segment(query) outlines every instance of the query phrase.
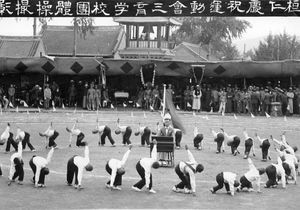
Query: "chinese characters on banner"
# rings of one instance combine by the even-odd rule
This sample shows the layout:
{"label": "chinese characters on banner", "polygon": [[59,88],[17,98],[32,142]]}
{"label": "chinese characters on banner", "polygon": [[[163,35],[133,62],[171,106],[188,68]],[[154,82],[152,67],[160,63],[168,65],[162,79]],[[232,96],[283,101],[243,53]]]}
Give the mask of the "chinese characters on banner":
{"label": "chinese characters on banner", "polygon": [[233,0],[152,0],[69,0],[0,0],[0,18],[3,17],[103,17],[150,16],[235,16],[296,16],[300,14],[300,0],[241,0],[237,1]]}

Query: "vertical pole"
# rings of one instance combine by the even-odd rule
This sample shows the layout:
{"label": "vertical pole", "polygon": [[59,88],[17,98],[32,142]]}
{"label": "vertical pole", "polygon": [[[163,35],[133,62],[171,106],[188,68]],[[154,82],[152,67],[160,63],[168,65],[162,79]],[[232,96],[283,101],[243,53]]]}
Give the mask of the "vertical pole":
{"label": "vertical pole", "polygon": [[290,87],[294,86],[293,85],[292,75],[291,77],[290,75]]}
{"label": "vertical pole", "polygon": [[246,78],[244,76],[243,81],[243,85],[245,90],[247,85],[246,82]]}
{"label": "vertical pole", "polygon": [[166,84],[163,84],[164,91],[163,92],[163,104],[162,117],[165,115],[166,99]]}

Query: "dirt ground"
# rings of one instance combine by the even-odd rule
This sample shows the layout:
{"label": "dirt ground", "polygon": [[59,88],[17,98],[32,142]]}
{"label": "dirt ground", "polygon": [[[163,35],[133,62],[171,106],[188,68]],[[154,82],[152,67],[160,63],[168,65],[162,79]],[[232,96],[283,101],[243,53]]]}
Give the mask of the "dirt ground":
{"label": "dirt ground", "polygon": [[[194,117],[192,113],[180,112],[179,114],[187,130],[182,139],[180,150],[175,150],[175,163],[189,159],[183,145],[188,145],[196,160],[204,165],[204,171],[196,176],[196,196],[171,192],[172,187],[180,181],[172,168],[160,168],[153,171],[153,188],[157,191],[156,195],[145,192],[135,192],[130,187],[140,179],[134,167],[140,158],[149,156],[149,148],[140,147],[140,136],[131,135],[131,140],[133,144],[133,148],[126,164],[126,172],[123,178],[122,191],[112,191],[104,187],[110,177],[105,170],[105,163],[111,158],[121,159],[127,148],[122,145],[121,136],[113,133],[113,138],[117,143],[117,147],[112,147],[107,139],[105,147],[98,147],[99,137],[91,132],[96,126],[97,117],[100,123],[110,126],[113,131],[116,127],[116,121],[119,117],[121,125],[130,125],[136,131],[139,123],[155,130],[156,122],[161,122],[160,114],[155,112],[130,111],[120,110],[116,111],[110,110],[96,112],[72,111],[59,110],[55,112],[42,113],[34,112],[24,113],[3,112],[0,116],[0,133],[4,131],[7,122],[11,122],[11,131],[15,134],[18,127],[30,133],[32,143],[38,151],[32,153],[27,147],[23,153],[25,173],[24,185],[20,186],[14,183],[10,186],[6,185],[9,171],[10,157],[13,153],[5,154],[5,146],[0,146],[0,164],[2,164],[3,175],[0,179],[0,209],[101,209],[105,208],[124,209],[240,209],[300,209],[299,200],[300,190],[299,185],[289,184],[285,190],[279,185],[277,189],[264,189],[263,184],[267,179],[266,175],[262,175],[262,193],[250,192],[237,193],[234,197],[227,195],[224,188],[213,194],[208,190],[216,185],[215,176],[222,171],[230,171],[238,174],[238,180],[248,169],[247,160],[243,159],[244,147],[243,128],[247,128],[249,135],[253,137],[256,131],[261,137],[268,137],[272,134],[275,138],[279,139],[281,134],[285,129],[287,139],[290,144],[300,146],[300,117],[288,117],[286,122],[282,117],[275,118],[240,116],[236,119],[231,115],[221,116],[202,113]],[[82,183],[83,189],[79,191],[66,185],[66,167],[68,159],[76,154],[83,155],[83,148],[75,147],[75,138],[73,138],[72,147],[68,148],[69,135],[66,131],[66,126],[71,127],[77,118],[79,122],[78,126],[85,135],[85,139],[89,142],[90,154],[90,160],[95,169],[91,172],[85,172]],[[59,134],[56,141],[59,147],[54,153],[52,161],[49,165],[50,173],[46,178],[46,188],[34,188],[30,180],[33,175],[28,163],[33,154],[46,157],[48,152],[45,148],[45,139],[37,134],[46,130],[51,121]],[[230,154],[230,148],[226,146],[225,153],[215,155],[216,147],[209,129],[219,130],[222,126],[230,134],[235,134],[241,136],[241,143],[239,148],[240,154],[235,157]],[[270,148],[272,161],[261,162],[261,153],[257,142],[255,142],[255,157],[250,156],[257,167],[265,167],[276,161],[276,154],[272,145]],[[204,135],[204,149],[200,151],[194,149],[192,141],[193,137],[193,131],[195,124]]]}

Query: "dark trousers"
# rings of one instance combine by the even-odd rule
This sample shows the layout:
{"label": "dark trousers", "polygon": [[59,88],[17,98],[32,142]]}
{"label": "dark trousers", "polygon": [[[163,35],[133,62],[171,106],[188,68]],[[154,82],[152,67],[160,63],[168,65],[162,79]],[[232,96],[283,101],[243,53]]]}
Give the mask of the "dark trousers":
{"label": "dark trousers", "polygon": [[180,178],[181,182],[179,184],[175,185],[175,187],[180,189],[184,189],[185,187],[190,190],[191,189],[190,180],[189,176],[184,174],[185,173],[182,173],[180,169],[179,164],[177,164],[175,168],[175,171],[179,178]]}
{"label": "dark trousers", "polygon": [[10,131],[9,133],[9,138],[8,138],[5,151],[8,152],[10,151],[10,146],[12,145],[17,153],[18,148],[18,144],[13,140],[13,135]]}
{"label": "dark trousers", "polygon": [[82,141],[84,138],[85,137],[83,133],[81,132],[77,137],[76,146],[79,146],[77,147],[81,146],[85,146],[86,145],[84,141],[83,143]]}
{"label": "dark trousers", "polygon": [[217,151],[220,152],[221,152],[221,149],[224,139],[221,140],[219,139],[220,140],[216,139],[215,140],[217,143]]}
{"label": "dark trousers", "polygon": [[[121,186],[122,184],[122,175],[121,175],[117,173],[116,174],[115,179],[113,185],[113,186],[117,187],[115,186]],[[111,175],[112,170],[109,166],[107,162],[106,167],[106,171]],[[106,183],[109,185],[110,185],[110,180]]]}
{"label": "dark trousers", "polygon": [[245,140],[245,153],[244,151],[245,156],[247,156],[248,158],[251,149],[253,145],[253,141],[250,137],[249,139]]}
{"label": "dark trousers", "polygon": [[194,145],[194,147],[198,148],[199,145],[202,141],[204,139],[200,137],[199,134],[195,137],[194,137],[193,141]]}
{"label": "dark trousers", "polygon": [[74,163],[74,157],[77,157],[75,156],[71,157],[73,158],[70,158],[67,164],[67,182],[70,186],[72,184],[74,176],[75,174],[75,185],[78,185],[78,168]]}
{"label": "dark trousers", "polygon": [[234,153],[237,149],[240,143],[240,139],[235,137],[231,143],[230,147],[231,145],[231,151],[233,155]]}
{"label": "dark trousers", "polygon": [[14,161],[13,159],[15,166],[15,172],[12,178],[12,180],[15,180],[18,176],[18,179],[19,181],[23,181],[24,177],[24,172],[23,165],[24,165],[23,161],[18,158],[14,158]]}
{"label": "dark trousers", "polygon": [[[33,160],[35,156],[34,156],[30,159],[29,164],[32,170],[34,175],[33,178],[34,183],[36,178],[35,176],[36,170],[36,166],[33,162]],[[40,172],[39,181],[38,179],[38,184],[44,184],[45,182],[45,177],[46,175],[43,169],[43,167]]]}
{"label": "dark trousers", "polygon": [[266,183],[266,187],[269,187],[274,185],[278,185],[277,180],[277,176],[276,167],[272,165],[268,166],[266,169],[266,173],[268,177],[268,181]]}
{"label": "dark trousers", "polygon": [[[141,165],[139,160],[138,163],[136,165],[136,169],[138,173],[142,179],[133,186],[139,188],[137,189],[142,189],[145,185],[146,184],[145,175],[145,171],[143,167]],[[152,174],[150,174],[150,178],[149,191],[152,187]]]}
{"label": "dark trousers", "polygon": [[58,145],[55,143],[55,139],[58,137],[59,133],[56,131],[54,131],[54,134],[50,137],[49,138],[49,145],[48,143],[49,147],[53,147],[51,146],[55,147]]}
{"label": "dark trousers", "polygon": [[22,141],[22,145],[23,151],[26,147],[26,143],[30,149],[30,150],[34,150],[34,148],[30,142],[30,134],[26,132],[25,131],[25,135],[23,140]]}
{"label": "dark trousers", "polygon": [[0,165],[0,176],[2,176],[2,170]]}
{"label": "dark trousers", "polygon": [[123,142],[121,143],[126,144],[128,145],[131,144],[130,137],[132,133],[132,131],[131,127],[127,126],[127,127],[124,134],[123,135]]}
{"label": "dark trousers", "polygon": [[224,182],[223,172],[219,173],[216,177],[216,180],[218,185],[214,187],[213,186],[213,191],[215,192],[219,190],[220,189],[222,189],[225,184],[225,187],[227,192],[230,191],[229,184]]}
{"label": "dark trousers", "polygon": [[149,141],[150,137],[151,131],[150,129],[146,127],[144,130],[144,132],[141,137],[141,145],[145,145],[145,142],[148,146],[150,143],[150,139]]}
{"label": "dark trousers", "polygon": [[252,183],[244,176],[243,175],[240,179],[240,189],[242,189],[246,187],[247,188],[253,188]]}
{"label": "dark trousers", "polygon": [[111,135],[111,129],[107,126],[106,125],[101,136],[101,145],[104,145],[105,143],[105,139],[107,136],[109,140],[112,145],[116,144],[115,143],[115,141],[113,139]]}
{"label": "dark trousers", "polygon": [[175,141],[176,147],[180,147],[180,143],[182,138],[182,131],[177,131],[175,134]]}
{"label": "dark trousers", "polygon": [[262,151],[262,158],[263,160],[267,160],[268,156],[268,152],[270,145],[270,143],[268,139],[264,140],[260,146]]}

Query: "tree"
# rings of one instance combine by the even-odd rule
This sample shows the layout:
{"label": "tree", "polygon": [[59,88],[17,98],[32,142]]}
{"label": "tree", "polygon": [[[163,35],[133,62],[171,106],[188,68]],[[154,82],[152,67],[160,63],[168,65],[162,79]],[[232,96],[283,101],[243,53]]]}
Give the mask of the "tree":
{"label": "tree", "polygon": [[257,49],[254,49],[255,53],[252,57],[253,60],[262,61],[282,60],[289,59],[295,59],[299,58],[300,50],[300,44],[297,40],[295,34],[294,36],[288,35],[285,31],[283,34],[275,35],[275,37],[270,33],[264,41],[260,41],[259,45]]}
{"label": "tree", "polygon": [[[240,37],[250,25],[249,21],[240,20],[234,17],[185,17],[181,18],[182,24],[180,28],[175,32],[177,39],[176,41],[185,41],[190,42],[195,44],[208,45],[208,52],[209,56],[212,52],[215,54],[223,54],[222,58],[226,52],[219,49],[225,49],[232,44],[231,39]],[[235,49],[232,45],[230,49]]]}

